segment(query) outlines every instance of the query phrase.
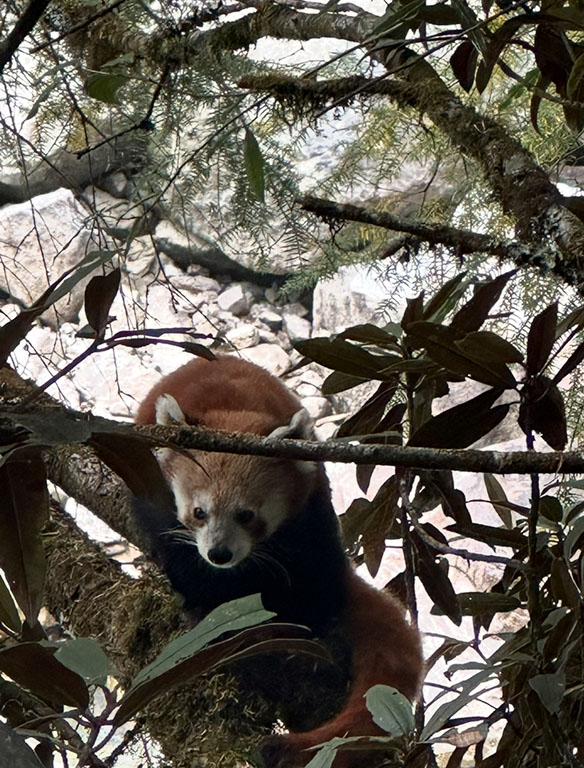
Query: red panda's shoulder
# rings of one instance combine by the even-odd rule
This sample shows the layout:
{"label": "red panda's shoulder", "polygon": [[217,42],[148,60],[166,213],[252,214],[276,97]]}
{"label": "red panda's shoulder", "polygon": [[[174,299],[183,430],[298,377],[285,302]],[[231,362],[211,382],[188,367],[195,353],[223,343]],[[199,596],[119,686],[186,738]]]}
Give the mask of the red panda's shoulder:
{"label": "red panda's shoulder", "polygon": [[196,358],[160,380],[150,391],[139,407],[136,417],[136,423],[148,424],[156,421],[155,406],[159,395],[170,394],[175,398],[185,416],[187,423],[204,425],[213,428],[252,432],[267,434],[276,427],[289,423],[291,418],[301,407],[299,400],[275,377],[259,366],[236,357],[223,356],[213,360]]}

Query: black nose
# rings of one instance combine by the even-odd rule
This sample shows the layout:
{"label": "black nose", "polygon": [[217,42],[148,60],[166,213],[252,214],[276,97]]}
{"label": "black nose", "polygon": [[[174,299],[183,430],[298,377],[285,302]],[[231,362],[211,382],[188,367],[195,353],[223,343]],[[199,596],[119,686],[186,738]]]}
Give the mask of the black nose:
{"label": "black nose", "polygon": [[209,550],[208,555],[209,560],[214,564],[219,565],[225,565],[232,560],[233,555],[230,549],[226,547],[214,547]]}

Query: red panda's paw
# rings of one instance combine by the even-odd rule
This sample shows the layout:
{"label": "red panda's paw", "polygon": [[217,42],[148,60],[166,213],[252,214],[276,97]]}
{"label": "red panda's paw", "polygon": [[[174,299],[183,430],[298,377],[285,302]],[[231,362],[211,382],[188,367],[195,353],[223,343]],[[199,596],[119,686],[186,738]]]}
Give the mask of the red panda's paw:
{"label": "red panda's paw", "polygon": [[265,738],[260,747],[260,751],[265,768],[302,768],[307,761],[306,756],[307,753],[302,753],[295,744],[292,739],[286,736],[273,735]]}

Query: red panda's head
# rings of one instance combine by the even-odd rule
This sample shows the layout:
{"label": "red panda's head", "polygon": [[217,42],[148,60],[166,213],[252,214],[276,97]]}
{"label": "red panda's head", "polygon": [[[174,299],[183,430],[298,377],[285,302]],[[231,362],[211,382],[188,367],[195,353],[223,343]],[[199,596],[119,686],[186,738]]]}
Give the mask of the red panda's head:
{"label": "red panda's head", "polygon": [[[192,451],[187,455],[168,449],[159,451],[159,462],[175,496],[178,519],[191,533],[201,556],[216,567],[233,567],[250,555],[258,545],[265,541],[286,521],[302,508],[313,489],[316,473],[314,463],[281,459],[223,453]],[[289,424],[272,431],[272,436],[305,436],[310,428],[306,412],[298,412]],[[167,424],[180,422],[180,410],[174,398],[167,395],[157,404],[157,421]]]}

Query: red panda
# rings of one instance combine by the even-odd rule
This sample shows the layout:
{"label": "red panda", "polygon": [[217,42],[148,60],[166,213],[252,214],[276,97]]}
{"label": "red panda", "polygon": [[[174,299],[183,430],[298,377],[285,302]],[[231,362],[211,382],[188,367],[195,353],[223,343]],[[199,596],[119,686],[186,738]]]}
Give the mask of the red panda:
{"label": "red panda", "polygon": [[[351,680],[348,699],[339,715],[313,730],[271,737],[262,752],[267,768],[294,768],[306,764],[315,753],[306,749],[340,735],[381,735],[365,705],[364,693],[374,684],[388,684],[414,700],[420,689],[423,666],[419,633],[407,623],[402,607],[388,595],[375,590],[356,575],[343,549],[324,468],[319,464],[272,458],[193,451],[195,459],[165,448],[158,459],[175,496],[179,529],[171,536],[152,511],[143,514],[142,524],[149,534],[154,554],[185,601],[185,609],[201,617],[223,602],[260,591],[265,607],[275,612],[280,620],[308,625],[316,635],[324,638],[333,627],[339,627],[351,647]],[[136,423],[185,423],[260,435],[310,437],[310,422],[298,399],[278,379],[252,363],[233,357],[221,357],[216,360],[195,359],[159,381],[139,406]],[[333,768],[350,768],[362,760],[355,752],[338,753]]]}

